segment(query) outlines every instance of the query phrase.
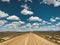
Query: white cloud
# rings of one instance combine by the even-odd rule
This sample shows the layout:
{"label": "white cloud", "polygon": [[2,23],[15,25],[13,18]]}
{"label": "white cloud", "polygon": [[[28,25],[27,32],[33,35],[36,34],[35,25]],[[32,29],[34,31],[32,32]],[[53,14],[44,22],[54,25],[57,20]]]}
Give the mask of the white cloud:
{"label": "white cloud", "polygon": [[60,1],[58,0],[43,0],[43,3],[50,5],[53,4],[55,7],[60,6]]}
{"label": "white cloud", "polygon": [[51,23],[52,22],[56,22],[56,19],[54,18],[50,18]]}
{"label": "white cloud", "polygon": [[17,32],[18,24],[20,23],[16,22],[11,22],[13,23],[7,24],[3,27],[6,29],[3,30],[7,31],[11,31],[16,30]]}
{"label": "white cloud", "polygon": [[32,2],[32,0],[31,0],[25,0],[25,2],[29,2],[27,1]]}
{"label": "white cloud", "polygon": [[47,24],[47,21],[43,20],[42,22],[43,24]]}
{"label": "white cloud", "polygon": [[60,18],[60,17],[57,17],[54,19],[59,20]]}
{"label": "white cloud", "polygon": [[31,2],[32,2],[32,0],[28,0]]}
{"label": "white cloud", "polygon": [[6,26],[4,27],[16,26],[17,26],[21,23],[17,22],[13,22],[9,24],[4,25]]}
{"label": "white cloud", "polygon": [[51,22],[48,22],[44,20],[41,22],[44,24],[51,24]]}
{"label": "white cloud", "polygon": [[33,12],[27,9],[23,9],[21,12],[21,14],[26,15],[32,15],[33,13]]}
{"label": "white cloud", "polygon": [[11,28],[15,27],[13,28],[17,29],[17,27],[20,27],[18,26],[26,23],[22,21],[17,21],[19,22],[16,21],[9,24],[7,24],[3,27]]}
{"label": "white cloud", "polygon": [[40,18],[35,16],[31,16],[28,20],[33,21],[37,21],[41,22],[43,20]]}
{"label": "white cloud", "polygon": [[55,2],[55,0],[43,0],[43,3],[47,4],[51,5],[49,4],[54,4]]}
{"label": "white cloud", "polygon": [[28,8],[27,4],[23,5],[20,6],[25,9],[29,9],[29,6]]}
{"label": "white cloud", "polygon": [[0,10],[0,18],[3,18],[9,16],[8,14]]}
{"label": "white cloud", "polygon": [[20,20],[19,17],[18,17],[14,15],[7,17],[7,20]]}
{"label": "white cloud", "polygon": [[5,31],[20,31],[21,30],[22,31],[20,26],[23,24],[25,24],[25,22],[21,21],[17,21],[13,22],[9,24],[7,24],[2,27],[4,29],[0,30],[1,32],[2,30]]}
{"label": "white cloud", "polygon": [[33,23],[32,26],[34,28],[39,28],[39,25],[41,24],[37,23]]}
{"label": "white cloud", "polygon": [[10,2],[10,0],[0,0],[3,2]]}
{"label": "white cloud", "polygon": [[21,21],[17,21],[19,22],[13,22],[10,24],[18,25],[25,24],[25,22]]}
{"label": "white cloud", "polygon": [[27,6],[27,4],[23,5],[20,6],[23,8],[24,8],[21,12],[21,14],[26,15],[32,15],[33,14],[33,10],[32,12],[30,7],[29,9],[30,6]]}
{"label": "white cloud", "polygon": [[6,31],[18,31],[22,32],[31,31],[60,31],[60,26],[50,25],[46,25],[42,26],[41,27],[39,23],[32,23],[34,24],[28,23],[20,27],[19,26],[20,23],[18,22],[12,22],[11,24],[7,24],[3,29]]}
{"label": "white cloud", "polygon": [[[24,0],[24,2],[31,2],[32,4],[32,0]],[[19,0],[17,1],[21,1],[23,0]]]}
{"label": "white cloud", "polygon": [[32,27],[31,23],[27,23],[25,26],[27,27],[25,28],[31,28]]}
{"label": "white cloud", "polygon": [[39,26],[39,23],[34,23],[31,25],[35,26]]}
{"label": "white cloud", "polygon": [[[59,31],[60,29],[59,27],[52,25],[48,26],[44,25],[46,26],[41,26],[37,25],[37,23],[33,23],[31,26],[30,22],[28,25],[27,23],[24,27],[23,25],[20,29],[22,29],[20,30],[24,32],[25,30],[25,32],[28,31]],[[40,23],[38,23],[38,24],[39,24]],[[26,27],[26,25],[27,25],[27,26]],[[35,26],[34,27],[34,25],[35,25]]]}
{"label": "white cloud", "polygon": [[60,6],[60,2],[58,1],[56,1],[54,5],[56,8],[56,6]]}
{"label": "white cloud", "polygon": [[54,17],[50,18],[51,23],[52,22],[57,22],[55,21],[60,20],[60,17]]}
{"label": "white cloud", "polygon": [[21,21],[18,22],[21,24],[25,24],[25,22]]}
{"label": "white cloud", "polygon": [[47,22],[47,24],[53,24],[51,22]]}
{"label": "white cloud", "polygon": [[60,26],[60,22],[59,21],[56,25],[56,26]]}
{"label": "white cloud", "polygon": [[5,20],[0,20],[0,26],[4,25],[7,21]]}

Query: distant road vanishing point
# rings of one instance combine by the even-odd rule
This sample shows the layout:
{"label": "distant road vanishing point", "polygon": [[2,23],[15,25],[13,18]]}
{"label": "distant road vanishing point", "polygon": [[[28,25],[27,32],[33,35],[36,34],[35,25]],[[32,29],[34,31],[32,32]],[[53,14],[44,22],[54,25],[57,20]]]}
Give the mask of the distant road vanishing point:
{"label": "distant road vanishing point", "polygon": [[0,45],[58,45],[45,39],[41,37],[34,33],[27,33],[22,35],[21,35],[9,40],[2,43]]}

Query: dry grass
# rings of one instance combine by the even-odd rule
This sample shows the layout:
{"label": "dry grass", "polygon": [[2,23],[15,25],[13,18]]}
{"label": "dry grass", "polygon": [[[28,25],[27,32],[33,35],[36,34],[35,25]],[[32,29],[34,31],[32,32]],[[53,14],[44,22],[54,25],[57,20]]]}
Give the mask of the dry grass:
{"label": "dry grass", "polygon": [[0,32],[0,43],[1,43],[5,41],[9,40],[15,37],[26,33],[18,32]]}
{"label": "dry grass", "polygon": [[[60,45],[60,32],[31,32],[34,33],[42,37],[43,38],[55,43],[59,45]],[[0,32],[0,43],[4,42],[11,39],[24,34],[26,33],[30,33],[28,32]]]}
{"label": "dry grass", "polygon": [[36,34],[48,40],[58,44],[59,45],[60,45],[60,32],[35,32]]}
{"label": "dry grass", "polygon": [[33,33],[25,33],[27,34],[20,35],[12,39],[5,42],[1,43],[1,45],[57,45],[57,44],[49,41]]}

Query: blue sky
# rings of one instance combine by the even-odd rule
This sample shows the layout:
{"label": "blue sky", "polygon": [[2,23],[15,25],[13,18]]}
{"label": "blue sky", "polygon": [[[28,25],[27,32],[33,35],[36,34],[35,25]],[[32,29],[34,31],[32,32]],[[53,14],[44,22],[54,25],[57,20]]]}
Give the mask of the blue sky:
{"label": "blue sky", "polygon": [[[14,0],[14,1],[12,0],[9,2],[4,2],[0,1],[0,10],[1,10],[9,14],[10,15],[15,15],[19,16],[22,20],[26,20],[22,18],[26,18],[30,17],[30,15],[26,16],[25,16],[19,12],[24,8],[21,8],[21,5],[28,4],[26,5],[30,6],[31,10],[34,12],[33,16],[38,16],[46,20],[48,20],[50,17],[54,16],[55,17],[60,15],[60,9],[59,11],[60,7],[55,7],[52,5],[48,6],[50,5],[40,4],[40,1],[39,3],[40,0],[33,0],[32,4],[31,2],[26,3],[28,2],[23,3],[25,2],[23,1],[22,1]],[[46,19],[47,17],[48,19]]]}
{"label": "blue sky", "polygon": [[[44,0],[0,0],[0,12],[1,14],[0,15],[2,15],[2,16],[0,16],[0,19],[1,21],[0,22],[4,22],[3,24],[0,24],[2,28],[6,27],[6,25],[12,24],[11,23],[15,22],[16,23],[16,22],[19,22],[19,24],[21,23],[23,23],[23,26],[26,26],[28,24],[30,26],[30,25],[34,25],[35,26],[35,25],[42,26],[43,25],[43,26],[46,26],[48,25],[52,27],[52,24],[54,27],[56,27],[56,25],[60,25],[60,2],[55,0],[51,2],[51,1],[47,0],[44,1]],[[6,15],[6,13],[8,14]],[[4,20],[2,21],[2,20]],[[3,13],[2,13],[3,12]],[[4,17],[3,17],[4,16]],[[18,25],[18,24],[17,25]],[[19,25],[20,26],[20,25]],[[32,27],[33,27],[33,26]],[[52,29],[53,30],[53,29]]]}

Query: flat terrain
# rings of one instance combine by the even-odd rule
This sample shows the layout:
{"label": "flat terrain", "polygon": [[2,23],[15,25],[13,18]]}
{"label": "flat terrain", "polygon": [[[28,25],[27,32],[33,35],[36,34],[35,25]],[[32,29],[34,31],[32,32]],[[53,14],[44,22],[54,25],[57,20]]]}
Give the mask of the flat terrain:
{"label": "flat terrain", "polygon": [[33,32],[36,34],[42,37],[43,38],[44,38],[50,41],[58,44],[59,45],[60,45],[60,32]]}
{"label": "flat terrain", "polygon": [[0,45],[60,45],[60,32],[0,32]]}
{"label": "flat terrain", "polygon": [[58,45],[56,44],[51,42],[37,35],[33,33],[28,33],[21,35],[14,38],[10,40],[4,42],[0,44],[1,45]]}
{"label": "flat terrain", "polygon": [[0,43],[4,42],[13,38],[19,36],[23,34],[25,34],[25,31],[24,33],[20,32],[0,32]]}

